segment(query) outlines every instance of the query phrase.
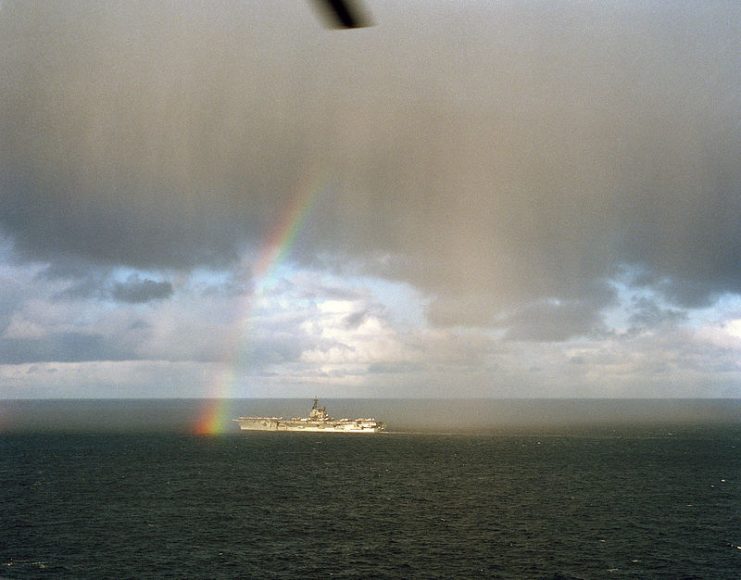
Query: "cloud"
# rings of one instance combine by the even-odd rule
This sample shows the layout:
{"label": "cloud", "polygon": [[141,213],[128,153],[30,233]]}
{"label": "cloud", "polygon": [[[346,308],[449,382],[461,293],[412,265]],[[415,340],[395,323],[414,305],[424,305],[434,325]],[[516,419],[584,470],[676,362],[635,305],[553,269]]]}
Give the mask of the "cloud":
{"label": "cloud", "polygon": [[173,293],[173,288],[171,283],[167,281],[159,281],[143,278],[136,274],[132,274],[127,278],[125,282],[119,282],[114,284],[111,290],[111,296],[116,301],[135,304],[140,303],[144,303],[156,300],[162,300],[171,297]]}
{"label": "cloud", "polygon": [[122,397],[151,398],[153,394],[153,385],[157,385],[157,395],[167,397],[200,397],[208,385],[204,383],[214,372],[202,363],[157,361],[94,361],[89,362],[35,363],[30,364],[0,365],[0,398],[101,398],[101,384],[106,386],[105,394],[109,397]]}
{"label": "cloud", "polygon": [[720,349],[728,355],[729,362],[737,368],[741,367],[741,317],[736,317],[719,323],[703,325],[697,332],[698,340],[703,343]]}
{"label": "cloud", "polygon": [[302,362],[327,366],[335,365],[356,364],[366,365],[377,361],[391,362],[405,360],[412,356],[407,345],[403,344],[394,328],[381,316],[368,314],[367,305],[359,301],[327,300],[318,304],[318,311],[316,315],[302,323],[302,329],[308,336],[313,337],[316,346],[303,352],[301,358]]}
{"label": "cloud", "polygon": [[41,7],[9,2],[2,20],[2,37],[14,47],[0,62],[3,75],[0,226],[14,238],[18,251],[29,258],[54,260],[69,254],[104,264],[177,268],[234,263],[243,247],[263,239],[294,196],[309,167],[319,167],[328,187],[295,255],[309,260],[324,252],[343,252],[358,263],[383,253],[417,265],[402,271],[387,267],[381,274],[406,280],[446,301],[464,292],[474,310],[445,311],[462,322],[547,298],[578,299],[625,264],[639,265],[661,282],[657,288],[681,305],[696,305],[741,287],[741,239],[735,218],[741,211],[737,129],[739,40],[734,28],[739,8],[728,4],[670,9],[657,5],[576,6],[542,15],[525,6],[471,6],[457,16],[467,25],[464,44],[449,30],[453,23],[420,13],[430,24],[400,35],[400,18],[390,10],[382,25],[354,35],[334,35],[278,8],[226,5],[218,9],[133,3],[99,10],[86,1]]}
{"label": "cloud", "polygon": [[[315,372],[362,378],[368,369],[404,369],[437,367],[423,380],[444,390],[443,376],[480,369],[470,380],[482,392],[534,375],[512,353],[530,346],[561,362],[564,350],[583,339],[603,348],[611,333],[605,318],[610,309],[625,308],[637,342],[654,328],[687,324],[684,315],[741,292],[741,177],[738,111],[741,107],[739,6],[728,2],[668,6],[660,2],[558,6],[469,3],[461,11],[420,2],[373,7],[378,26],[347,34],[326,31],[306,4],[187,3],[183,6],[139,1],[101,5],[91,0],[71,0],[61,3],[4,2],[0,26],[0,231],[13,247],[12,263],[38,277],[0,286],[0,328],[6,360],[138,357],[217,364],[241,320],[240,304],[256,287],[251,273],[263,246],[308,186],[311,200],[286,261],[303,279],[284,276],[283,306],[256,312],[251,349],[266,364],[258,371],[308,373],[309,360],[325,366]],[[403,327],[384,306],[407,299],[373,300],[367,288],[392,281],[414,290],[417,327]],[[621,305],[613,289],[617,281],[648,299]],[[588,373],[596,359],[578,353],[568,373]],[[344,313],[320,310],[327,300],[354,304]],[[345,281],[310,280],[318,271]]]}
{"label": "cloud", "polygon": [[5,332],[12,319],[13,315],[28,297],[26,291],[29,280],[20,280],[13,276],[0,273],[0,335]]}
{"label": "cloud", "polygon": [[[725,320],[695,327],[671,316],[623,331],[568,338],[532,334],[517,340],[502,340],[481,328],[425,328],[397,318],[369,293],[346,288],[347,299],[337,298],[338,291],[322,299],[316,288],[337,288],[320,274],[304,271],[268,287],[253,308],[243,332],[235,332],[233,324],[245,306],[234,296],[212,295],[205,301],[198,283],[183,282],[172,300],[154,302],[144,310],[135,304],[120,303],[114,310],[95,299],[62,303],[35,298],[16,311],[0,342],[0,382],[5,396],[49,396],[56,387],[63,396],[93,391],[92,377],[106,385],[106,394],[120,396],[153,394],[142,387],[149,380],[161,396],[195,396],[225,373],[235,378],[231,394],[255,396],[313,395],[317,389],[328,396],[552,396],[733,396],[741,378],[737,316],[733,317],[733,302]],[[654,301],[637,299],[631,304],[652,313]],[[546,330],[560,329],[564,322],[549,312],[540,321],[558,320]],[[509,320],[510,328],[529,330]],[[346,323],[354,315],[355,326]],[[187,367],[192,375],[180,372]]]}
{"label": "cloud", "polygon": [[687,315],[685,311],[669,308],[663,308],[654,300],[645,296],[633,297],[632,304],[633,312],[630,316],[629,321],[633,326],[634,330],[649,327],[653,327],[661,325],[673,325],[687,319]]}
{"label": "cloud", "polygon": [[106,360],[127,360],[132,358],[130,353],[125,352],[117,345],[113,344],[101,335],[68,332],[48,335],[42,337],[30,335],[22,338],[0,338],[0,364],[18,364],[34,362],[70,362]]}
{"label": "cloud", "polygon": [[123,281],[119,280],[117,270],[105,267],[101,268],[88,264],[81,268],[70,270],[65,269],[59,270],[52,266],[47,267],[37,276],[37,280],[44,282],[51,282],[56,286],[62,286],[51,298],[58,301],[82,301],[90,299],[102,301],[111,300],[121,303],[138,304],[167,299],[173,295],[174,289],[171,282],[153,280],[137,273],[128,274]]}
{"label": "cloud", "polygon": [[565,303],[559,301],[555,302],[543,302],[526,307],[512,316],[507,321],[508,328],[504,338],[511,340],[556,341],[563,341],[574,337],[597,333],[604,330],[604,325],[598,311],[591,305],[586,305],[577,301],[570,301]]}

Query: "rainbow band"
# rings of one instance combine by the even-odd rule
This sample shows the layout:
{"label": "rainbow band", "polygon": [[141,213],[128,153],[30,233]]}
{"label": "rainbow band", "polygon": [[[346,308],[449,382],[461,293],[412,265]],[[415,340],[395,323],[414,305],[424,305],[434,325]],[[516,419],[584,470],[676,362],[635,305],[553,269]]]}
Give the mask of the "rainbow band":
{"label": "rainbow band", "polygon": [[313,171],[305,173],[297,188],[297,192],[290,204],[282,213],[280,219],[265,240],[253,269],[254,289],[245,299],[232,347],[224,363],[224,370],[214,383],[210,396],[199,417],[194,428],[194,433],[212,435],[224,432],[231,421],[230,397],[237,379],[237,370],[242,367],[246,343],[249,339],[252,308],[254,302],[264,291],[277,267],[287,259],[298,234],[301,230],[321,194],[325,189],[325,181],[319,172]]}

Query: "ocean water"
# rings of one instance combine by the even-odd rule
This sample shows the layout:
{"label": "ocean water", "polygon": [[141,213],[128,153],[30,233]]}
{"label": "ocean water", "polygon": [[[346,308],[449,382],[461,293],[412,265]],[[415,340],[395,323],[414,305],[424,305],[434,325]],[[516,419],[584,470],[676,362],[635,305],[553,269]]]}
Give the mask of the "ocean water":
{"label": "ocean water", "polygon": [[[408,420],[386,434],[368,435],[231,432],[220,436],[195,436],[182,427],[201,402],[4,402],[4,428],[0,433],[0,578],[682,578],[737,579],[741,577],[741,422],[736,401],[708,409],[707,403],[657,404],[652,418],[630,406],[608,412],[609,403],[586,402],[558,415],[546,401],[528,403],[532,416],[549,417],[549,421],[487,428],[481,411],[472,431],[417,430],[421,415],[444,405],[457,412],[469,403],[406,403]],[[163,428],[141,429],[143,408],[160,417]],[[385,406],[399,410],[400,402],[357,402],[361,412]],[[592,409],[596,421],[569,422],[572,412]],[[128,414],[128,422],[109,422]],[[251,405],[281,405],[265,401]]]}

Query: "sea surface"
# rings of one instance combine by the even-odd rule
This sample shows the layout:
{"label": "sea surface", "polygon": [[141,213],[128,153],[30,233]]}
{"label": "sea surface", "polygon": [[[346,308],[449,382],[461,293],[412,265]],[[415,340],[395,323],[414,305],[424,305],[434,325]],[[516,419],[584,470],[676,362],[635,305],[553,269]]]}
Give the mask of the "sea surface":
{"label": "sea surface", "polygon": [[[231,432],[216,436],[194,436],[186,427],[204,405],[204,401],[0,401],[0,578],[682,578],[739,579],[741,572],[741,404],[737,401],[632,402],[584,401],[476,402],[326,401],[350,415],[369,415],[385,408],[396,422],[385,435]],[[286,408],[302,412],[307,401],[235,401],[237,411]],[[459,419],[446,422],[444,413],[425,431],[423,418],[445,410]],[[521,409],[524,418],[496,423],[492,419]],[[470,431],[460,423],[475,406]]]}

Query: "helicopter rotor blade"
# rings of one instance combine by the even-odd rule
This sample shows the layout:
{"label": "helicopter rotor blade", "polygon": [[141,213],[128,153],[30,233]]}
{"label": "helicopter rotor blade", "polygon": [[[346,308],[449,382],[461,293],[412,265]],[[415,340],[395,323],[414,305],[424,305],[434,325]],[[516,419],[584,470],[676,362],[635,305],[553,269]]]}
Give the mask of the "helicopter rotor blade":
{"label": "helicopter rotor blade", "polygon": [[330,26],[336,28],[358,28],[372,25],[365,16],[362,10],[358,7],[358,3],[348,0],[315,0],[315,2],[324,13]]}

